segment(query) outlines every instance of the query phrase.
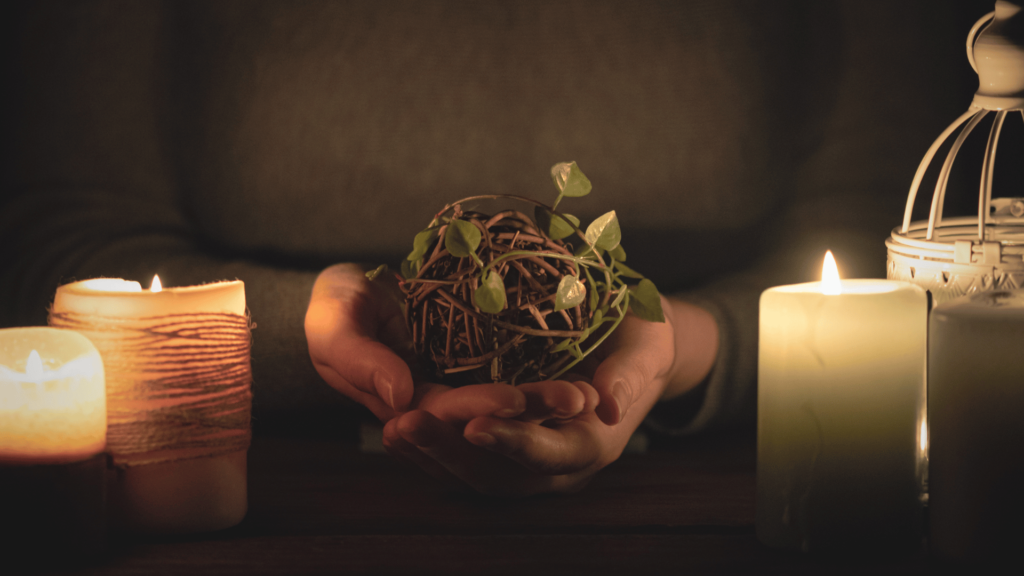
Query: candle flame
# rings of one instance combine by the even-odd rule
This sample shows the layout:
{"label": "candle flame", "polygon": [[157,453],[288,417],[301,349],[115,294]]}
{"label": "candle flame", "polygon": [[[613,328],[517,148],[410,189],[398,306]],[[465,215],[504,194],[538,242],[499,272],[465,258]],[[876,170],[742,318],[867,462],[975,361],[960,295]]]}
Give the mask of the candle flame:
{"label": "candle flame", "polygon": [[154,275],[151,285],[150,291],[154,293],[162,291],[162,285],[158,276],[159,275]]}
{"label": "candle flame", "polygon": [[838,295],[842,293],[840,278],[835,260],[830,250],[826,252],[823,263],[821,289],[823,294],[830,295]]}
{"label": "candle flame", "polygon": [[40,355],[37,351],[33,349],[28,356],[26,363],[25,372],[28,377],[35,379],[41,379],[43,375],[43,367]]}
{"label": "candle flame", "polygon": [[922,421],[920,426],[919,439],[919,450],[926,453],[928,450],[928,429],[926,421]]}

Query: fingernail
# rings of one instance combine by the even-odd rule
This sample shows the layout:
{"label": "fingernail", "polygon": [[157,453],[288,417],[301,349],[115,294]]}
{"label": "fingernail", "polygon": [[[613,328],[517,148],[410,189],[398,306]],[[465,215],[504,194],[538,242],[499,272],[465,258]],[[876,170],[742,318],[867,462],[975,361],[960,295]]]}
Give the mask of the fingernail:
{"label": "fingernail", "polygon": [[615,398],[619,413],[619,421],[621,422],[625,415],[628,409],[630,401],[630,396],[627,390],[624,382],[620,381],[613,385],[612,392],[613,399]]}
{"label": "fingernail", "polygon": [[497,442],[496,438],[490,434],[484,433],[476,433],[468,436],[467,439],[472,443],[478,446],[487,447],[494,446]]}
{"label": "fingernail", "polygon": [[580,412],[576,411],[566,410],[560,409],[555,409],[552,414],[556,418],[569,418],[575,416]]}
{"label": "fingernail", "polygon": [[394,397],[394,390],[391,382],[389,378],[380,371],[373,376],[375,386],[378,391],[386,390],[386,398],[381,398],[393,409],[395,408]]}

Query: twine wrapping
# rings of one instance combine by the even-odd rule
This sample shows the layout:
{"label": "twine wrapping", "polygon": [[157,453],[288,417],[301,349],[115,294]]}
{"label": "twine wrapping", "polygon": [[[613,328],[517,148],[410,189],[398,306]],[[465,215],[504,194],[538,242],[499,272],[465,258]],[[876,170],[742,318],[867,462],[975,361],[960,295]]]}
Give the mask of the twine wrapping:
{"label": "twine wrapping", "polygon": [[75,330],[89,338],[98,349],[103,359],[106,381],[108,421],[107,448],[117,466],[145,465],[221,455],[248,449],[251,437],[250,417],[251,409],[250,325],[247,317],[229,313],[177,314],[136,318],[120,318],[50,310],[49,321],[50,326]]}

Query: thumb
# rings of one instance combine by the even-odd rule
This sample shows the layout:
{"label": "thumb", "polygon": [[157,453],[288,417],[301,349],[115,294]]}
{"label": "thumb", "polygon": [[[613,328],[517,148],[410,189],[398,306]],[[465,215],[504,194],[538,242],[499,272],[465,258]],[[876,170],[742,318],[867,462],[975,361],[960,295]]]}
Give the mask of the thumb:
{"label": "thumb", "polygon": [[408,366],[395,351],[380,340],[395,340],[389,333],[398,331],[394,325],[402,322],[401,312],[397,304],[356,270],[348,266],[335,266],[324,271],[315,283],[305,320],[305,330],[311,358],[318,372],[331,386],[377,413],[386,407],[392,410],[406,410],[411,402],[413,391],[412,377]]}
{"label": "thumb", "polygon": [[413,383],[409,367],[396,353],[386,346],[372,339],[354,336],[338,338],[319,358],[314,359],[314,363],[323,378],[335,388],[345,393],[349,387],[378,398],[395,411],[404,411],[408,409],[413,395]]}
{"label": "thumb", "polygon": [[598,393],[600,401],[595,411],[600,420],[608,425],[615,425],[622,421],[631,407],[645,397],[653,394],[656,401],[671,370],[674,357],[674,345],[671,335],[671,328],[665,324],[648,322],[629,316],[619,328],[620,334],[615,334],[611,349],[597,367],[592,384]]}

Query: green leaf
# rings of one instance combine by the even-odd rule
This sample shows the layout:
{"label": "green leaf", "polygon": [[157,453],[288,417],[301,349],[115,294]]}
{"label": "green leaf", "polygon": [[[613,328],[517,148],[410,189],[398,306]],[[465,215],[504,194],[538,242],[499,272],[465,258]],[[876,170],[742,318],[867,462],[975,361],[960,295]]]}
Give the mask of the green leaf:
{"label": "green leaf", "polygon": [[641,279],[645,278],[643,275],[627,266],[621,262],[615,261],[613,265],[620,275],[625,276],[630,278]]}
{"label": "green leaf", "polygon": [[[575,230],[561,217],[555,215],[545,207],[537,206],[534,211],[537,224],[550,238],[557,240],[565,238],[573,234]],[[579,225],[579,219],[566,213],[564,217],[577,226]]]}
{"label": "green leaf", "polygon": [[558,163],[551,168],[551,174],[554,181],[563,196],[570,197],[581,197],[589,194],[592,188],[592,184],[582,172],[577,165],[575,161]]}
{"label": "green leaf", "polygon": [[590,324],[591,329],[597,328],[601,323],[604,319],[603,313],[599,308],[594,314]]}
{"label": "green leaf", "polygon": [[570,338],[566,338],[559,343],[551,349],[551,352],[559,352],[567,349],[573,344],[573,340]]}
{"label": "green leaf", "polygon": [[589,304],[591,311],[597,308],[599,301],[598,290],[598,286],[590,272],[589,268],[584,266],[583,269],[585,273],[590,287],[588,291],[589,295]]}
{"label": "green leaf", "polygon": [[617,308],[620,304],[626,295],[628,291],[624,286],[618,292],[616,296],[610,305],[612,309],[613,308]]}
{"label": "green leaf", "polygon": [[625,262],[627,258],[626,253],[621,244],[608,252],[610,257],[616,261],[621,262]]}
{"label": "green leaf", "polygon": [[379,266],[375,269],[365,273],[367,279],[372,281],[380,275],[388,270],[388,266],[385,264]]}
{"label": "green leaf", "polygon": [[502,277],[493,268],[488,270],[483,279],[480,286],[475,290],[473,298],[476,305],[482,312],[493,314],[498,314],[504,309],[506,301],[506,293]]}
{"label": "green leaf", "polygon": [[654,322],[665,322],[663,311],[661,305],[661,299],[656,287],[650,280],[644,279],[636,287],[630,287],[631,296],[630,301],[630,308],[636,315],[642,319]]}
{"label": "green leaf", "polygon": [[468,221],[459,219],[454,219],[448,225],[445,236],[445,247],[449,253],[456,257],[468,257],[475,254],[481,240],[481,232],[474,224]]}
{"label": "green leaf", "polygon": [[439,226],[435,226],[424,230],[416,234],[414,241],[414,247],[412,252],[405,258],[409,261],[415,261],[425,256],[435,238],[437,238]]}
{"label": "green leaf", "polygon": [[574,307],[580,304],[586,298],[587,292],[586,288],[582,282],[574,275],[566,275],[561,280],[556,291],[554,306],[554,311],[558,311]]}
{"label": "green leaf", "polygon": [[621,240],[621,232],[615,211],[613,210],[595,219],[588,227],[585,235],[587,240],[599,248],[606,250],[611,250],[617,247]]}
{"label": "green leaf", "polygon": [[416,277],[423,264],[422,258],[414,261],[406,260],[401,261],[400,270],[403,277],[408,280]]}
{"label": "green leaf", "polygon": [[[593,249],[587,244],[582,244],[574,250],[574,255],[585,258],[596,260],[597,258]],[[604,252],[599,247],[597,250],[597,254],[603,254]]]}

